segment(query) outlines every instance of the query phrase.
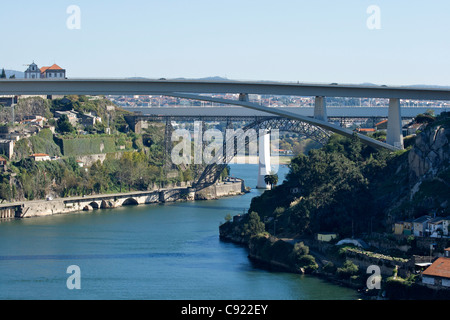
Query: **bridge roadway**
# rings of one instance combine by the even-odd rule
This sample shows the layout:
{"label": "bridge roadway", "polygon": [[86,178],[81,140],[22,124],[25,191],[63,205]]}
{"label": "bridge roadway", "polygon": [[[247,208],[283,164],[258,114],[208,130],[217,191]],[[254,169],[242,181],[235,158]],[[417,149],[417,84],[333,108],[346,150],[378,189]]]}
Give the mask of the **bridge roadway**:
{"label": "bridge roadway", "polygon": [[261,81],[205,80],[167,80],[145,79],[65,79],[61,80],[51,79],[6,79],[0,81],[0,95],[62,95],[66,94],[85,95],[166,95],[171,96],[172,93],[213,93],[236,93],[278,95],[306,96],[344,97],[414,99],[419,100],[450,100],[450,88],[437,88],[410,86],[388,86],[366,85],[298,83]]}
{"label": "bridge roadway", "polygon": [[[401,129],[401,114],[400,99],[433,100],[450,100],[450,88],[440,88],[396,86],[357,85],[339,84],[317,84],[272,82],[238,81],[227,80],[219,81],[192,80],[112,79],[5,79],[0,81],[0,95],[66,95],[70,94],[81,95],[163,95],[239,106],[280,116],[288,119],[302,121],[348,137],[354,136],[354,132],[329,122],[327,116],[326,97],[384,98],[389,99],[387,136],[386,143],[381,142],[360,134],[356,134],[362,142],[377,148],[386,148],[390,150],[398,150],[403,148],[403,139]],[[248,98],[248,94],[301,96],[315,96],[314,118],[308,117],[284,110],[280,108],[275,109],[250,102]],[[238,100],[214,98],[203,94],[232,93],[240,95]]]}

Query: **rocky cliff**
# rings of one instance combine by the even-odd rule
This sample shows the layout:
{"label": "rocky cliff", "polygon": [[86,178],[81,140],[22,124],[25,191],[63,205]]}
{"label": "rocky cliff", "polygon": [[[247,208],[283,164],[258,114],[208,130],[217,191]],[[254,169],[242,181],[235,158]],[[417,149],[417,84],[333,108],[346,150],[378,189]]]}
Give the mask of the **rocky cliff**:
{"label": "rocky cliff", "polygon": [[416,137],[415,143],[408,156],[408,160],[413,181],[419,182],[425,179],[432,179],[438,176],[440,172],[441,172],[447,168],[450,158],[450,146],[449,142],[450,136],[450,129],[438,124],[437,126],[431,126],[425,131]]}
{"label": "rocky cliff", "polygon": [[424,131],[417,135],[410,151],[408,152],[406,160],[398,166],[396,173],[391,179],[395,179],[395,177],[400,177],[402,170],[406,176],[403,181],[407,182],[405,188],[407,191],[404,195],[403,203],[410,203],[403,208],[411,214],[417,215],[423,213],[442,215],[450,215],[449,203],[450,195],[450,115],[443,115],[435,121],[429,124]]}

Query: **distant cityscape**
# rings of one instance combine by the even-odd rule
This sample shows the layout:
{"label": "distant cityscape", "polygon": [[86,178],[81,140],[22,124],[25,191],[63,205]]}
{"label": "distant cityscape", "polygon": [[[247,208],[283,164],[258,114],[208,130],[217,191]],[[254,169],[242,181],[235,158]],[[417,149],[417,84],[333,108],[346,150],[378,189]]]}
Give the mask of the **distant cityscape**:
{"label": "distant cityscape", "polygon": [[[219,106],[221,104],[194,100],[184,99],[174,97],[145,95],[123,96],[108,95],[107,98],[121,107],[128,108],[171,107],[179,106],[184,107],[194,106],[207,107]],[[271,107],[314,107],[315,97],[282,96],[262,95],[254,95],[250,94],[248,99],[252,102]],[[327,106],[356,107],[360,106],[365,107],[387,107],[389,103],[389,99],[373,98],[349,98],[327,97]],[[406,100],[401,101],[402,105],[409,107],[450,108],[450,102],[446,101]],[[211,97],[227,99],[238,99],[238,94],[216,94]]]}

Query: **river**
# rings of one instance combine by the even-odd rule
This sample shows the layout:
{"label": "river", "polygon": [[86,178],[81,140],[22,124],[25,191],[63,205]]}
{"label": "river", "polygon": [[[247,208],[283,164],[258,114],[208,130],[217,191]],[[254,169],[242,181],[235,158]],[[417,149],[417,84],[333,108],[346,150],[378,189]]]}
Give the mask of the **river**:
{"label": "river", "polygon": [[[334,285],[312,276],[269,271],[254,265],[247,257],[246,249],[238,245],[219,240],[218,228],[228,213],[235,215],[248,209],[252,197],[260,194],[260,190],[253,189],[250,193],[240,196],[215,200],[125,207],[17,220],[4,221],[0,223],[0,299],[53,300],[96,300],[100,299],[117,300],[300,300],[352,300],[357,298],[357,293],[350,289]],[[245,179],[247,186],[256,187],[257,165],[244,165],[236,164],[231,166],[233,175]],[[80,284],[80,289],[69,290],[66,281],[74,275],[80,275],[74,283]],[[68,267],[74,265],[79,268],[75,274],[68,273]],[[288,168],[281,167],[279,173],[281,181]]]}

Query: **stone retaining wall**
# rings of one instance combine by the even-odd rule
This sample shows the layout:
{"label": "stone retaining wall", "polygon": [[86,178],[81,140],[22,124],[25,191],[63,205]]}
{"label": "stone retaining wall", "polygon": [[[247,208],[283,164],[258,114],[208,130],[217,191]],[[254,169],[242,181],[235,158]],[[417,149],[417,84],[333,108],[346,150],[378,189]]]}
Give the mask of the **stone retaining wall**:
{"label": "stone retaining wall", "polygon": [[172,202],[177,201],[187,201],[216,199],[227,196],[233,196],[243,194],[245,189],[244,181],[240,179],[210,186],[204,189],[198,191],[190,187],[175,188],[159,190],[154,190],[142,192],[126,193],[107,195],[99,195],[82,197],[62,198],[47,201],[43,200],[35,201],[29,201],[17,204],[21,212],[16,212],[12,214],[5,208],[5,213],[0,216],[0,218],[22,217],[26,218],[82,211],[87,211],[97,209],[118,207],[129,204],[134,204],[138,205],[143,204]]}

